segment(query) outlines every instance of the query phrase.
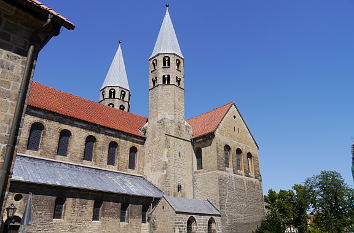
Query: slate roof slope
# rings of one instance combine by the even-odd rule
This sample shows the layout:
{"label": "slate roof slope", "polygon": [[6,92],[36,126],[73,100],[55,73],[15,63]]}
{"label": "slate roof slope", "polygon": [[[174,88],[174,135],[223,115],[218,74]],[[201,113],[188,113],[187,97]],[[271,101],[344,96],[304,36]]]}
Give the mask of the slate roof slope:
{"label": "slate roof slope", "polygon": [[37,82],[32,82],[32,85],[28,102],[28,105],[67,116],[75,118],[92,123],[138,136],[145,137],[139,130],[146,122],[148,118],[120,110],[95,102],[46,86]]}
{"label": "slate roof slope", "polygon": [[77,165],[31,157],[17,155],[16,158],[11,181],[18,181],[39,184],[51,185],[89,190],[106,192],[130,195],[160,198],[163,196],[163,192],[156,187],[144,178],[140,176],[136,176],[122,173],[104,170]]}
{"label": "slate roof slope", "polygon": [[165,195],[164,197],[166,200],[177,213],[188,213],[195,214],[216,215],[220,215],[220,213],[218,209],[207,200],[188,199],[184,198],[180,198],[176,197],[168,196]]}
{"label": "slate roof slope", "polygon": [[118,86],[126,89],[129,90],[129,87],[127,75],[124,62],[121,46],[120,42],[119,45],[115,55],[112,62],[105,79],[101,88],[102,89],[107,86]]}
{"label": "slate roof slope", "polygon": [[197,116],[187,120],[187,123],[191,125],[193,137],[198,137],[212,132],[215,131],[222,120],[229,109],[235,103],[231,102],[227,104],[200,115]]}
{"label": "slate roof slope", "polygon": [[155,44],[153,52],[150,58],[160,53],[174,53],[183,58],[183,57],[173,25],[167,7],[166,12],[166,13],[161,26],[156,43]]}

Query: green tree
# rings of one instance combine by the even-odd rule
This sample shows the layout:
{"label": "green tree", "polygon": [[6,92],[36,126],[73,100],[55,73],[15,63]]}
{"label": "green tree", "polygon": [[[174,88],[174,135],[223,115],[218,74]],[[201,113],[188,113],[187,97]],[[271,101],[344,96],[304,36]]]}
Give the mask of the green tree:
{"label": "green tree", "polygon": [[262,220],[261,225],[256,229],[255,233],[284,233],[287,227],[287,225],[283,217],[279,212],[276,207],[274,207],[267,213],[266,218]]}
{"label": "green tree", "polygon": [[305,180],[305,187],[310,197],[311,207],[315,213],[312,227],[317,228],[323,232],[337,233],[344,232],[344,228],[350,228],[353,226],[354,206],[354,190],[344,183],[343,179],[339,173],[334,171],[322,171],[321,173]]}
{"label": "green tree", "polygon": [[308,217],[307,212],[309,209],[310,202],[310,198],[309,193],[305,186],[301,185],[295,185],[291,188],[293,188],[295,194],[294,195],[293,212],[291,224],[292,225],[298,229],[299,233],[303,233],[307,231],[308,227],[308,222],[307,224]]}

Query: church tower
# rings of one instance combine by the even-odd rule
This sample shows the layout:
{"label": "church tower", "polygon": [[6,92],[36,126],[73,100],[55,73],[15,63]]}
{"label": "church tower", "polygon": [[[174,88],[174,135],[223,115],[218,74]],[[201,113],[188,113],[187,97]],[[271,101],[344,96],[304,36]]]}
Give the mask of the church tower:
{"label": "church tower", "polygon": [[122,51],[121,46],[121,41],[119,41],[119,45],[116,53],[107,74],[102,86],[100,90],[100,99],[99,103],[115,108],[125,111],[129,112],[130,106],[130,91],[126,71],[124,63]]}
{"label": "church tower", "polygon": [[167,8],[153,52],[149,60],[149,113],[148,124],[146,128],[147,139],[145,143],[145,163],[144,167],[147,178],[165,192],[167,195],[191,198],[193,197],[192,177],[192,152],[191,139],[192,135],[191,128],[185,121],[184,100],[184,58],[182,54],[168,10],[168,4]]}

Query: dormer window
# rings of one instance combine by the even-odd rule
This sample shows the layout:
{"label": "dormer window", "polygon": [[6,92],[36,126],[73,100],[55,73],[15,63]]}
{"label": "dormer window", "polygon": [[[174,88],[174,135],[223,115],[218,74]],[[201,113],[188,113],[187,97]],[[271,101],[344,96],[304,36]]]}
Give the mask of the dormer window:
{"label": "dormer window", "polygon": [[170,57],[166,56],[164,56],[163,59],[163,67],[170,67]]}
{"label": "dormer window", "polygon": [[153,68],[153,70],[156,70],[157,66],[157,61],[155,58],[152,62]]}
{"label": "dormer window", "polygon": [[110,98],[114,99],[115,97],[115,89],[110,89],[109,92],[109,98]]}
{"label": "dormer window", "polygon": [[123,100],[124,100],[126,93],[124,90],[121,90],[121,92],[120,99]]}
{"label": "dormer window", "polygon": [[179,87],[181,83],[181,78],[176,77],[176,82]]}
{"label": "dormer window", "polygon": [[170,75],[163,75],[163,84],[170,84]]}
{"label": "dormer window", "polygon": [[181,62],[179,59],[176,59],[176,69],[179,70],[180,70]]}

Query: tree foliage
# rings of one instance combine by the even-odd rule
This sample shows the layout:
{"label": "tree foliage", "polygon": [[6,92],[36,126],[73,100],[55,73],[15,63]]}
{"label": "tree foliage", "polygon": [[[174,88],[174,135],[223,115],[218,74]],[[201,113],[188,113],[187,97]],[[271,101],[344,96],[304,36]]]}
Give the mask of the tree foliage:
{"label": "tree foliage", "polygon": [[354,190],[347,185],[339,173],[334,171],[322,171],[321,173],[305,180],[305,185],[309,193],[311,206],[315,213],[313,223],[313,227],[320,229],[323,232],[335,233],[344,232],[345,227],[349,229],[353,227],[354,207]]}
{"label": "tree foliage", "polygon": [[[291,190],[281,190],[277,193],[271,189],[268,191],[268,195],[264,195],[265,206],[268,211],[264,220],[262,220],[261,225],[257,228],[256,233],[284,233],[285,229],[291,226],[297,228],[299,233],[303,233],[307,232],[316,233],[320,232],[325,233],[340,233],[346,230],[354,233],[354,190],[347,185],[339,173],[334,171],[323,171],[319,174],[307,179],[303,185],[294,185]],[[307,212],[310,210],[314,212],[313,222],[309,226]]]}

